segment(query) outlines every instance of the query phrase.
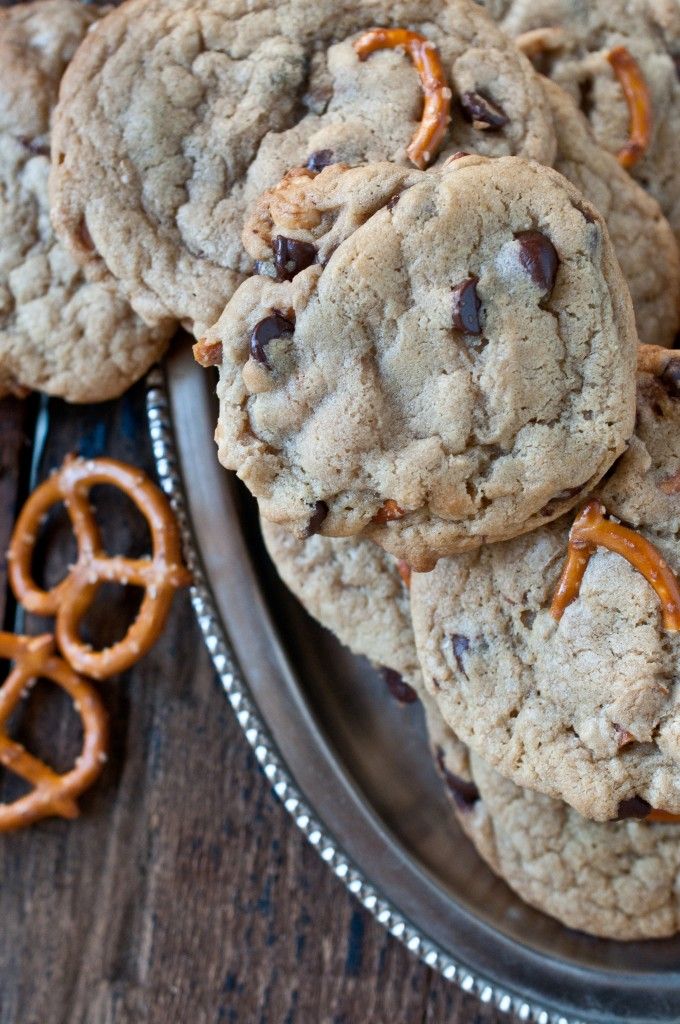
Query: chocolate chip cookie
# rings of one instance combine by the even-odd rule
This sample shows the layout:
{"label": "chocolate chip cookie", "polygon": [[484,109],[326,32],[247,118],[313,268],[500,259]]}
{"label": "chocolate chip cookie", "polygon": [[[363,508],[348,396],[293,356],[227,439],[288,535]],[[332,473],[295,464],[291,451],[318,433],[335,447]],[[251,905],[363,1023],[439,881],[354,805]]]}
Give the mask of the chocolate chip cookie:
{"label": "chocolate chip cookie", "polygon": [[[228,298],[251,267],[239,240],[247,200],[275,183],[288,168],[309,161],[316,169],[328,161],[389,159],[409,164],[409,147],[435,103],[450,109],[450,125],[443,110],[439,126],[444,133],[435,147],[421,149],[423,163],[459,150],[473,148],[493,155],[518,154],[549,162],[554,154],[554,131],[543,91],[529,63],[473,0],[355,0],[338,7],[334,0],[269,2],[206,0],[130,0],[100,22],[81,47],[65,77],[55,121],[52,193],[57,231],[85,265],[106,265],[120,280],[135,309],[150,324],[174,317],[199,335],[218,318]],[[415,45],[356,51],[361,34],[374,25],[402,27],[422,38]],[[436,63],[441,66],[442,82],[423,107],[423,81]]]}
{"label": "chocolate chip cookie", "polygon": [[372,542],[353,538],[329,538],[316,535],[302,540],[296,538],[281,527],[262,520],[261,525],[266,547],[282,579],[309,613],[355,653],[366,657],[375,665],[385,670],[388,684],[403,695],[423,689],[410,616],[407,582],[410,578],[406,568]]}
{"label": "chocolate chip cookie", "polygon": [[503,775],[519,784],[566,801],[587,817],[601,821],[662,811],[680,813],[680,693],[677,682],[680,653],[680,595],[675,574],[680,570],[677,542],[680,523],[680,361],[673,352],[658,348],[655,372],[639,375],[637,429],[629,448],[583,510],[521,538],[440,562],[433,573],[412,577],[412,615],[426,683],[453,731]]}
{"label": "chocolate chip cookie", "polygon": [[680,931],[680,904],[676,881],[680,863],[679,825],[633,820],[608,823],[590,822],[564,803],[528,789],[523,789],[498,774],[476,755],[469,756],[468,750],[432,711],[427,727],[442,777],[453,779],[450,788],[457,820],[484,860],[524,901],[573,928],[608,939],[636,940],[666,937]]}
{"label": "chocolate chip cookie", "polygon": [[680,323],[680,261],[675,237],[658,204],[620,165],[614,156],[598,145],[586,121],[569,95],[552,81],[544,79],[544,85],[554,117],[557,145],[554,167],[572,182],[604,217],[618,260],[631,293],[639,338],[642,343],[672,346]]}
{"label": "chocolate chip cookie", "polygon": [[0,11],[0,394],[38,389],[74,401],[98,401],[119,395],[163,353],[169,334],[170,324],[151,330],[134,314],[113,278],[106,273],[88,281],[68,251],[55,238],[50,223],[48,188],[51,112],[56,102],[60,79],[76,47],[99,17],[96,9],[70,0],[43,0]]}
{"label": "chocolate chip cookie", "polygon": [[[577,0],[514,0],[506,5],[489,5],[489,11],[533,58],[537,66],[571,93],[589,120],[599,142],[612,153],[620,157],[635,178],[656,198],[675,232],[680,238],[680,181],[677,170],[680,159],[680,81],[678,73],[680,50],[680,8],[674,0],[592,0],[588,4]],[[625,92],[631,90],[638,113],[633,113]]]}
{"label": "chocolate chip cookie", "polygon": [[218,441],[220,461],[239,475],[258,499],[262,515],[298,533],[369,536],[417,569],[431,568],[438,557],[529,531],[572,507],[611,465],[633,432],[635,335],[631,303],[601,215],[562,177],[553,170],[515,158],[464,157],[450,161],[440,173],[409,171],[387,164],[348,169],[338,166],[290,176],[268,201],[246,243],[270,259],[236,294],[199,347],[199,357],[220,364]]}

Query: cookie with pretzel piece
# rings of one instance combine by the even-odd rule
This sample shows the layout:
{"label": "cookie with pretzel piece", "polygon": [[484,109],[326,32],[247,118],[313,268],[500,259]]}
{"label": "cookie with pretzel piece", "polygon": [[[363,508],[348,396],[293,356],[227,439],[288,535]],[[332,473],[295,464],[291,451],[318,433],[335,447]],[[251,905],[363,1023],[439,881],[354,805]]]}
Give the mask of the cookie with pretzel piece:
{"label": "cookie with pretzel piece", "polygon": [[604,217],[617,257],[631,294],[639,339],[643,343],[672,346],[680,324],[680,259],[676,239],[656,200],[639,185],[608,151],[598,144],[586,120],[567,93],[548,78],[542,80],[553,113],[557,140],[557,151],[554,167],[574,184]]}
{"label": "cookie with pretzel piece", "polygon": [[456,819],[483,859],[524,901],[568,926],[604,938],[631,941],[671,936],[680,930],[680,904],[676,882],[680,864],[680,824],[638,820],[603,823],[590,821],[563,802],[515,785],[467,750],[434,709],[428,718],[428,732],[442,776],[464,781],[451,791]]}
{"label": "cookie with pretzel piece", "polygon": [[50,116],[57,99],[60,80],[72,54],[102,13],[74,0],[40,0],[0,11],[0,394],[41,390],[77,403],[115,398],[141,376],[165,350],[170,331],[170,324],[150,329],[133,312],[113,278],[107,272],[89,280],[66,249],[56,239],[49,220],[48,179],[50,163]]}
{"label": "cookie with pretzel piece", "polygon": [[[333,0],[252,3],[247,0],[130,0],[103,19],[83,42],[65,77],[55,118],[52,193],[56,230],[84,265],[107,267],[121,282],[135,310],[151,324],[173,317],[201,335],[217,318],[250,265],[239,240],[246,205],[293,166],[347,160],[353,162],[382,159],[429,164],[458,149],[475,149],[492,155],[519,154],[550,162],[554,153],[554,130],[542,89],[528,61],[472,0],[357,0],[339,5]],[[373,26],[401,33],[357,50],[354,45]],[[435,131],[420,132],[426,120],[434,119]]]}
{"label": "cookie with pretzel piece", "polygon": [[411,589],[414,626],[425,682],[454,733],[499,772],[516,783],[569,803],[585,816],[600,821],[648,814],[651,810],[680,813],[680,607],[678,537],[680,530],[680,357],[667,349],[643,347],[639,377],[636,432],[626,453],[581,510],[521,538],[440,562],[432,574],[414,575]]}
{"label": "cookie with pretzel piece", "polygon": [[635,179],[656,198],[676,234],[680,238],[680,186],[677,169],[680,159],[680,137],[676,128],[680,114],[680,8],[674,0],[562,0],[512,0],[504,4],[491,2],[485,5],[503,27],[533,59],[537,67],[565,88],[585,113],[601,146],[620,158]]}
{"label": "cookie with pretzel piece", "polygon": [[[222,464],[236,471],[258,499],[262,515],[299,535],[367,536],[417,569],[431,568],[438,557],[526,532],[568,510],[596,483],[624,448],[633,430],[636,335],[630,299],[601,216],[572,186],[555,171],[517,158],[461,156],[434,173],[409,170],[390,164],[293,172],[269,194],[243,238],[255,258],[263,259],[285,234],[290,241],[268,269],[277,276],[277,261],[289,281],[262,274],[244,283],[196,351],[220,367],[220,412],[216,435]],[[314,263],[290,275],[286,267],[314,251]]]}

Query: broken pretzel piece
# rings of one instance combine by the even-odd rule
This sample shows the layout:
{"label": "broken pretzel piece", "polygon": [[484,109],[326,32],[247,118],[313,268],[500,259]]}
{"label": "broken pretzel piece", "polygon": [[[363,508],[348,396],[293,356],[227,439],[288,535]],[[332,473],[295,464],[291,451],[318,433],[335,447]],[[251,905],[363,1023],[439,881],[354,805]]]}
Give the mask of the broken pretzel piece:
{"label": "broken pretzel piece", "polygon": [[626,169],[633,167],[642,157],[650,145],[653,121],[651,98],[647,84],[639,64],[626,47],[618,46],[607,52],[607,58],[620,84],[627,102],[630,117],[629,138],[617,155],[618,162]]}
{"label": "broken pretzel piece", "polygon": [[680,588],[675,575],[657,549],[636,531],[606,519],[606,510],[601,501],[594,499],[589,502],[577,516],[570,532],[568,554],[550,609],[552,616],[559,621],[567,608],[578,596],[582,580],[590,558],[599,546],[621,555],[638,571],[644,576],[655,591],[661,603],[663,627],[670,631],[680,630]]}
{"label": "broken pretzel piece", "polygon": [[409,55],[420,77],[425,98],[421,123],[407,150],[408,157],[421,171],[431,162],[440,146],[449,125],[452,93],[447,84],[438,51],[434,44],[421,34],[401,28],[372,28],[355,41],[354,48],[360,60],[364,60],[372,53],[379,49],[403,47]]}

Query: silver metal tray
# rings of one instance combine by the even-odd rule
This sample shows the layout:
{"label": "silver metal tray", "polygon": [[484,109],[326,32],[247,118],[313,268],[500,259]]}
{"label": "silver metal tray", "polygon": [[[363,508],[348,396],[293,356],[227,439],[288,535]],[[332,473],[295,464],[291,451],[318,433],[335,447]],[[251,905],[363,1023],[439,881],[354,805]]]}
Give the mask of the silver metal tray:
{"label": "silver metal tray", "polygon": [[180,518],[188,561],[196,577],[191,599],[220,680],[258,760],[278,797],[333,871],[382,924],[428,964],[482,1000],[537,1024],[571,1024],[582,1021],[660,1022],[680,1020],[680,940],[630,944],[601,941],[567,929],[525,905],[487,869],[457,829],[427,750],[419,707],[399,708],[366,662],[350,655],[327,633],[311,621],[279,581],[263,551],[254,504],[240,484],[218,464],[212,438],[216,416],[213,376],[194,364],[189,346],[178,346],[162,370],[149,375],[148,416],[159,477]]}

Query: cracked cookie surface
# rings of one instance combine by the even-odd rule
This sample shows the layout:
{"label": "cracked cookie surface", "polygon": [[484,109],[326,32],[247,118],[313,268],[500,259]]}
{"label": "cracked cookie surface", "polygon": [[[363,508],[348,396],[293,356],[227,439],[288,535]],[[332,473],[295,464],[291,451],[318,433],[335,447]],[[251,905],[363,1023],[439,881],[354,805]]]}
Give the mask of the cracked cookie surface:
{"label": "cracked cookie surface", "polygon": [[[552,170],[514,158],[466,157],[450,161],[440,173],[408,171],[386,164],[356,168],[328,167],[317,176],[292,175],[267,200],[246,242],[257,257],[279,247],[275,262],[240,288],[204,342],[221,354],[217,437],[221,462],[239,475],[258,499],[262,515],[303,535],[311,529],[329,536],[364,534],[418,569],[431,567],[439,556],[527,532],[573,506],[610,466],[633,432],[635,336],[630,300],[601,217],[566,180]],[[270,272],[293,280],[271,280]]]}
{"label": "cracked cookie surface", "polygon": [[563,802],[520,787],[498,774],[476,755],[470,757],[464,745],[442,723],[428,717],[428,728],[437,753],[440,770],[469,776],[474,788],[467,803],[453,800],[457,820],[484,860],[524,901],[571,927],[604,938],[630,941],[668,937],[680,931],[680,900],[677,890],[677,875],[680,868],[679,825],[630,821],[603,823],[589,821]]}
{"label": "cracked cookie surface", "polygon": [[[579,593],[556,622],[549,609],[566,555],[573,514],[524,537],[440,562],[432,574],[414,574],[411,589],[414,627],[426,684],[454,733],[508,779],[571,804],[585,816],[602,822],[645,806],[680,813],[680,691],[677,684],[680,634],[664,628],[660,598],[644,576],[620,555],[599,546],[590,557]],[[645,373],[639,376],[637,428],[628,450],[596,493],[610,514],[651,542],[676,574],[680,567],[677,546],[680,529],[680,403],[676,377],[680,377],[680,361],[669,355],[669,368],[660,379]]]}
{"label": "cracked cookie surface", "polygon": [[[250,265],[239,243],[247,203],[292,167],[321,152],[336,160],[407,160],[406,150],[422,114],[423,100],[420,80],[409,58],[399,50],[384,50],[359,61],[352,44],[360,32],[374,25],[406,26],[422,33],[438,47],[454,99],[453,118],[439,159],[456,150],[473,148],[492,155],[517,154],[549,162],[554,154],[554,131],[542,88],[528,61],[472,0],[363,0],[338,6],[334,0],[270,2],[245,0],[131,0],[105,18],[88,37],[65,76],[55,121],[52,193],[57,230],[83,263],[104,264],[120,279],[135,309],[151,324],[171,316],[200,335],[218,316]],[[477,89],[503,109],[503,125],[476,127],[465,118],[458,98],[477,94]]]}
{"label": "cracked cookie surface", "polygon": [[114,279],[107,274],[89,282],[73,258],[55,238],[50,222],[48,192],[50,121],[62,74],[77,46],[101,12],[71,0],[43,0],[0,11],[0,394],[37,389],[74,401],[96,401],[115,397],[142,375],[164,350],[170,327],[151,330],[133,313]]}

